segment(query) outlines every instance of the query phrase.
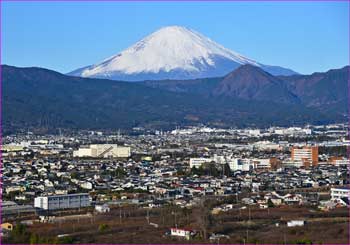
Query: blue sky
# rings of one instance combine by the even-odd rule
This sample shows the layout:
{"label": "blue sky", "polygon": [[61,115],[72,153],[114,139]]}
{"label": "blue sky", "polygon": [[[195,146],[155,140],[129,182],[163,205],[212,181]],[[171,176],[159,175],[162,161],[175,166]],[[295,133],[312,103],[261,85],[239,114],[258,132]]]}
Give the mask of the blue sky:
{"label": "blue sky", "polygon": [[341,67],[349,63],[349,2],[206,2],[193,2],[189,3],[177,2],[40,2],[2,2],[2,29],[1,33],[2,43],[2,63],[17,66],[39,66],[62,72],[68,72],[77,68],[95,63],[119,52],[161,27],[169,25],[182,25],[198,31],[226,47],[265,64],[284,66],[305,74]]}

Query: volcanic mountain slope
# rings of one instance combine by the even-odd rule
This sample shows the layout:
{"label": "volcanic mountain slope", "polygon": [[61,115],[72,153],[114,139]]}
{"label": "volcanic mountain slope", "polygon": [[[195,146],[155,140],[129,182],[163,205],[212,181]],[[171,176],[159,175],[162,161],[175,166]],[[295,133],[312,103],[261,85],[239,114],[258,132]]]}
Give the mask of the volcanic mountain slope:
{"label": "volcanic mountain slope", "polygon": [[81,68],[71,72],[67,75],[86,77],[105,78],[114,80],[135,81],[150,80],[173,79],[186,79],[216,77],[225,75],[243,64],[248,64],[256,66],[276,75],[286,75],[297,74],[293,71],[282,67],[265,65],[241,55],[224,47],[201,34],[197,32],[181,26],[169,26],[161,29],[151,34],[127,49],[97,64]]}
{"label": "volcanic mountain slope", "polygon": [[349,91],[348,84],[350,80],[350,66],[346,66],[340,69],[333,69],[323,73],[321,72],[317,72],[310,75],[279,76],[279,78],[285,82],[289,90],[296,94],[300,98],[302,102],[309,106],[315,107],[335,105],[347,101],[349,95]]}
{"label": "volcanic mountain slope", "polygon": [[227,97],[258,101],[273,101],[277,103],[284,103],[301,104],[306,107],[315,108],[322,111],[345,115],[347,112],[348,88],[348,84],[350,77],[349,73],[350,67],[348,66],[338,69],[333,69],[326,72],[319,72],[308,75],[278,76],[273,76],[259,68],[249,65],[244,65],[223,77],[189,80],[176,80],[148,81],[142,82],[147,86],[170,91],[199,94],[209,97]]}
{"label": "volcanic mountain slope", "polygon": [[142,82],[147,86],[175,92],[202,94],[208,97],[213,97],[238,98],[251,101],[272,101],[278,103],[300,103],[300,101],[296,95],[288,89],[284,81],[264,71],[260,68],[252,65],[243,65],[223,77],[197,79],[191,80],[171,80],[149,81]]}
{"label": "volcanic mountain slope", "polygon": [[290,92],[282,80],[268,73],[257,67],[250,65],[243,65],[234,71],[225,76],[222,80],[213,91],[213,95],[218,96],[236,97],[248,100],[271,101],[282,103],[297,103],[298,99],[297,96]]}
{"label": "volcanic mountain slope", "polygon": [[[198,89],[193,85],[193,92],[172,92],[157,88],[151,88],[139,83],[134,83],[97,79],[83,78],[67,76],[50,70],[38,68],[19,68],[3,65],[2,70],[3,100],[3,130],[16,130],[31,127],[37,128],[45,127],[54,129],[58,127],[85,129],[100,129],[104,128],[113,129],[141,126],[148,128],[170,128],[183,125],[193,125],[203,123],[210,125],[226,127],[256,125],[264,126],[269,125],[282,125],[310,123],[325,123],[343,119],[332,114],[325,115],[316,110],[309,110],[301,105],[295,104],[276,103],[271,101],[260,101],[253,99],[242,99],[234,97],[218,96],[196,93]],[[217,85],[217,81],[203,79],[207,82],[213,82]],[[202,92],[213,85],[208,86]]]}

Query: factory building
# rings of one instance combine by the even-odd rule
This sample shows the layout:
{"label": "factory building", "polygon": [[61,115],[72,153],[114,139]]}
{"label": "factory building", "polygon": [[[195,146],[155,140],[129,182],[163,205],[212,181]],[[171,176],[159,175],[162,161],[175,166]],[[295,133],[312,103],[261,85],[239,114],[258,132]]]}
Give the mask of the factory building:
{"label": "factory building", "polygon": [[85,207],[91,206],[90,205],[90,198],[88,193],[81,193],[77,194],[57,195],[46,196],[36,197],[34,200],[34,207],[43,210],[50,210],[71,209]]}
{"label": "factory building", "polygon": [[103,158],[125,158],[130,156],[131,152],[130,147],[119,146],[116,144],[93,144],[88,147],[83,147],[73,152],[73,157],[84,157]]}

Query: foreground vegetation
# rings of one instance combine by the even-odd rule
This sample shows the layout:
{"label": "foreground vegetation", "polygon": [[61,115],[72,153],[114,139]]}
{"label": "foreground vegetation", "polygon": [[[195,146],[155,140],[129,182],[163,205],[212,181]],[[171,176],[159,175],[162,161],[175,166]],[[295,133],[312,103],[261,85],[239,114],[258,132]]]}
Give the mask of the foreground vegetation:
{"label": "foreground vegetation", "polygon": [[[134,206],[114,207],[110,213],[83,217],[77,220],[66,219],[59,222],[47,224],[35,223],[31,227],[20,224],[16,225],[10,236],[4,238],[3,243],[57,244],[62,243],[66,244],[71,243],[204,243],[251,243],[260,244],[264,243],[311,244],[340,243],[344,244],[348,243],[349,231],[348,227],[349,221],[347,208],[340,208],[327,212],[322,212],[312,207],[289,206],[260,209],[253,207],[245,209],[235,209],[214,215],[209,210],[220,202],[214,200],[207,200],[195,208],[180,208],[172,205],[160,208],[147,209]],[[175,226],[182,228],[190,228],[197,231],[197,235],[188,241],[165,235],[166,231]],[[287,227],[285,222],[294,219],[303,219],[308,223],[303,227]],[[208,239],[212,233],[229,235],[229,238],[222,238],[219,242]],[[158,224],[156,228],[153,224]]]}

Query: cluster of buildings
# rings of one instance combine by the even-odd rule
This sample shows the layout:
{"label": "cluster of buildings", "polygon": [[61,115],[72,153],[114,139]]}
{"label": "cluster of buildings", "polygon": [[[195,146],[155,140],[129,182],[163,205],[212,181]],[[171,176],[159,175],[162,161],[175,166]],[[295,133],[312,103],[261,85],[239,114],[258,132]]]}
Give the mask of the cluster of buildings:
{"label": "cluster of buildings", "polygon": [[[101,212],[108,209],[109,205],[128,204],[157,207],[171,203],[183,207],[195,206],[202,196],[238,196],[241,203],[258,205],[262,208],[266,208],[269,199],[274,205],[301,205],[305,204],[318,205],[347,205],[349,178],[349,160],[341,149],[349,146],[350,142],[344,138],[344,125],[329,125],[324,127],[310,126],[302,128],[236,129],[216,129],[204,127],[193,127],[166,132],[160,131],[143,131],[139,129],[134,133],[122,135],[118,132],[70,132],[58,135],[37,135],[28,133],[4,137],[2,174],[3,178],[3,185],[1,189],[4,200],[2,208],[4,217],[9,217],[15,213],[25,214],[39,210],[53,211],[55,210],[85,208],[95,204]],[[321,188],[329,192],[328,204],[321,203],[315,196],[309,196],[304,193],[304,189],[311,189],[315,194]],[[231,206],[222,206],[221,210],[229,210]],[[174,229],[173,233],[184,232]],[[185,232],[185,236],[191,233]]]}
{"label": "cluster of buildings", "polygon": [[[199,168],[205,164],[213,162],[220,164],[228,164],[231,171],[235,171],[239,170],[244,171],[249,171],[254,169],[259,170],[264,170],[275,169],[283,165],[286,166],[304,167],[317,166],[319,161],[318,145],[306,145],[304,146],[290,146],[290,158],[286,158],[282,159],[274,156],[269,158],[253,158],[243,157],[237,158],[236,156],[232,155],[217,156],[216,154],[212,157],[190,158],[189,165],[190,163],[190,168]],[[346,166],[350,163],[348,159],[342,158],[331,158],[326,162],[321,163],[326,164],[342,165]]]}

